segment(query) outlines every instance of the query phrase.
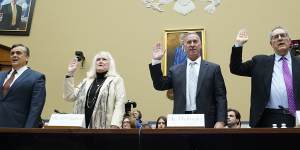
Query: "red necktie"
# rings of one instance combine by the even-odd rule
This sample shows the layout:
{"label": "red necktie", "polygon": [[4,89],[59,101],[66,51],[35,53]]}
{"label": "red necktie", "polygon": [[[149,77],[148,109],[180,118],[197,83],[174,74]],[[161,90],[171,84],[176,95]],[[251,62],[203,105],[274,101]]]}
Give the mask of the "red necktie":
{"label": "red necktie", "polygon": [[7,96],[6,95],[9,89],[11,84],[13,81],[15,77],[15,75],[17,72],[15,69],[14,71],[11,75],[9,79],[7,80],[3,86],[3,96]]}

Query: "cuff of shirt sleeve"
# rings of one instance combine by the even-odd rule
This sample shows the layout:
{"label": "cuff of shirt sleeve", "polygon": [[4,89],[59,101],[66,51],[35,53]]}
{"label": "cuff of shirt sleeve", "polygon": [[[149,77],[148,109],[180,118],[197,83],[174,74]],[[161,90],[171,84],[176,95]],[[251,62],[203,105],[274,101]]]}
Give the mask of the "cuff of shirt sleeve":
{"label": "cuff of shirt sleeve", "polygon": [[161,60],[158,60],[152,59],[152,65],[160,64],[161,62]]}
{"label": "cuff of shirt sleeve", "polygon": [[234,47],[242,47],[243,45],[241,43],[235,42],[234,45]]}

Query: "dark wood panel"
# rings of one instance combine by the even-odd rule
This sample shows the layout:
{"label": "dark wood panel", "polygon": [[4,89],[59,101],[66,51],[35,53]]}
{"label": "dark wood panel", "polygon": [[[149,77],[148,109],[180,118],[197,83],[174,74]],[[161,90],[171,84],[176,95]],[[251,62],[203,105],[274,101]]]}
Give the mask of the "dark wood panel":
{"label": "dark wood panel", "polygon": [[226,149],[230,150],[253,149],[293,149],[299,138],[300,134],[300,128],[272,129],[222,129],[188,128],[154,129],[101,129],[10,129],[0,128],[0,144],[1,148],[29,150],[36,149],[50,150],[57,149],[68,149],[77,150],[81,149],[88,150],[115,150],[125,149],[134,150],[214,150]]}
{"label": "dark wood panel", "polygon": [[9,70],[11,68],[10,55],[10,47],[0,44],[0,71],[5,70]]}

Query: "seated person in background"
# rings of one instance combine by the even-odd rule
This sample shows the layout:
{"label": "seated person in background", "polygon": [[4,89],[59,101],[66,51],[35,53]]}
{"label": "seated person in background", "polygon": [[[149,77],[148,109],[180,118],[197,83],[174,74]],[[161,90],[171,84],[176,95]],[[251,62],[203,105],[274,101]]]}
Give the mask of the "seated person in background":
{"label": "seated person in background", "polygon": [[142,128],[147,129],[152,129],[150,125],[148,124],[142,124]]}
{"label": "seated person in background", "polygon": [[156,129],[160,129],[168,127],[167,126],[167,118],[165,116],[161,116],[159,117],[158,118],[156,124]]}
{"label": "seated person in background", "polygon": [[136,128],[141,128],[142,126],[142,122],[141,117],[142,119],[142,114],[140,110],[135,109],[134,111],[133,109],[132,116],[133,118],[137,120],[135,121],[136,123]]}
{"label": "seated person in background", "polygon": [[102,51],[96,54],[92,61],[90,69],[86,77],[78,86],[74,86],[74,78],[75,72],[79,63],[76,58],[69,64],[67,74],[65,78],[64,85],[64,90],[63,97],[65,101],[75,102],[74,109],[74,114],[85,114],[86,128],[120,128],[122,124],[122,119],[125,113],[125,109],[124,107],[126,100],[125,95],[125,88],[123,80],[121,76],[117,73],[114,60],[109,52]]}
{"label": "seated person in background", "polygon": [[234,109],[229,108],[227,112],[228,116],[227,114],[227,127],[230,128],[241,128],[241,116],[239,112],[240,111],[238,111]]}
{"label": "seated person in background", "polygon": [[135,124],[135,120],[129,116],[124,116],[122,123],[122,127],[121,125],[122,129],[127,129],[136,128]]}

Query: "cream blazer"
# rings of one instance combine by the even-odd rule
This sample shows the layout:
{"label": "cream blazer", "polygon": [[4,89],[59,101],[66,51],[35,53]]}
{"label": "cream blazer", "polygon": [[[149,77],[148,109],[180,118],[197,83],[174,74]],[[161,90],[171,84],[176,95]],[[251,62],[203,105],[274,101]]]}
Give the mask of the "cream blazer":
{"label": "cream blazer", "polygon": [[[94,109],[91,119],[90,123],[89,128],[110,128],[111,124],[116,126],[121,127],[122,121],[125,111],[126,96],[125,92],[125,88],[123,80],[120,76],[108,76],[104,82],[100,90]],[[74,114],[85,114],[85,105],[87,93],[88,90],[94,80],[94,79],[85,78],[76,88],[74,85],[74,77],[65,78],[64,84],[64,88],[63,99],[71,102],[75,102],[74,107]]]}

